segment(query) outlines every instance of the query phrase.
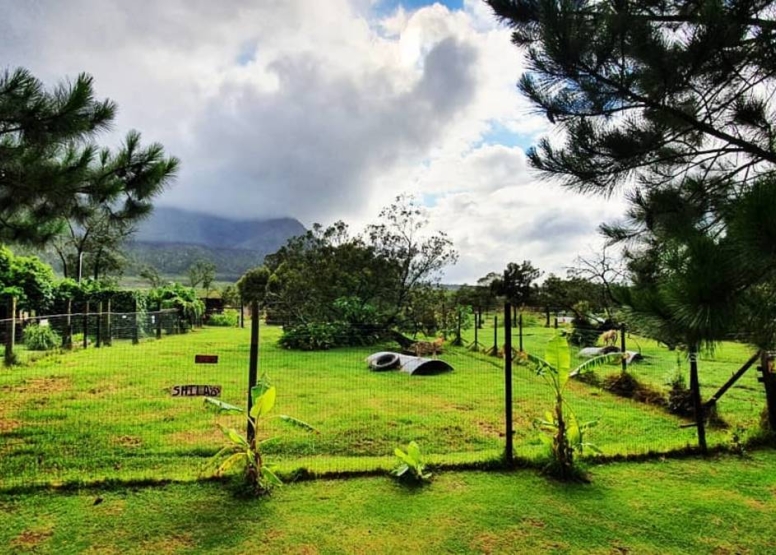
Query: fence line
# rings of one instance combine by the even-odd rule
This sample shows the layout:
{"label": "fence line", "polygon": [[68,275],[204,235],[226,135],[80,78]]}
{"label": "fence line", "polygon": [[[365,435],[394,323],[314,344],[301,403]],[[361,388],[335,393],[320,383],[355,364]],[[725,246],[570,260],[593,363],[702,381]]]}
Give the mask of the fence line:
{"label": "fence line", "polygon": [[[415,439],[432,460],[446,462],[486,461],[510,453],[531,459],[544,451],[532,422],[554,406],[552,392],[523,353],[542,357],[546,343],[555,333],[598,339],[598,328],[581,329],[560,323],[557,329],[544,327],[542,319],[526,313],[513,329],[506,310],[495,323],[491,318],[480,328],[461,330],[461,346],[426,338],[399,348],[392,331],[361,327],[353,340],[335,329],[328,338],[350,345],[321,351],[290,350],[279,343],[284,329],[260,323],[260,343],[256,343],[256,377],[266,374],[278,390],[276,411],[309,422],[319,433],[284,426],[282,419],[269,421],[257,431],[263,439],[276,438],[266,446],[267,457],[284,467],[347,472],[391,465],[393,449]],[[102,479],[189,478],[199,476],[206,461],[224,444],[218,424],[244,432],[245,416],[207,410],[203,397],[210,395],[225,403],[245,408],[250,384],[251,330],[237,326],[182,329],[178,312],[115,313],[110,348],[95,348],[99,313],[70,314],[71,322],[87,316],[87,349],[82,348],[82,331],[73,334],[73,349],[30,350],[20,342],[16,353],[21,363],[0,370],[0,487]],[[684,354],[619,330],[618,348],[639,353],[626,366],[616,354],[593,365],[573,346],[572,367],[588,366],[567,386],[566,401],[580,422],[597,421],[588,439],[609,456],[671,451],[698,444],[686,398],[689,363]],[[709,447],[726,444],[758,431],[766,394],[756,372],[748,371],[717,400],[708,438]],[[704,354],[698,360],[702,395],[708,400],[753,354],[743,343],[723,344],[713,356]],[[423,375],[398,369],[372,371],[365,359],[376,352],[403,351],[451,366],[451,371]],[[43,317],[52,331],[63,330],[67,315]],[[498,332],[496,344],[480,348],[473,343]]]}

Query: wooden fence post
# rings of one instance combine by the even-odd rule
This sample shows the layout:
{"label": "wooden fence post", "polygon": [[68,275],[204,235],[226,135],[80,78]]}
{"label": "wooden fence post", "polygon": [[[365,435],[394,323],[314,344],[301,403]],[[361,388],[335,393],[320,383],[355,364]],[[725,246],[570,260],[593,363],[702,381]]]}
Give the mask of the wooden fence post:
{"label": "wooden fence post", "polygon": [[758,369],[762,375],[757,379],[764,384],[766,396],[766,408],[768,417],[768,421],[771,432],[776,433],[776,373],[774,373],[774,358],[773,354],[762,350],[760,359],[761,365]]}
{"label": "wooden fence post", "polygon": [[89,301],[86,301],[85,306],[85,310],[83,314],[83,347],[85,350],[88,346],[88,320],[90,305]]}

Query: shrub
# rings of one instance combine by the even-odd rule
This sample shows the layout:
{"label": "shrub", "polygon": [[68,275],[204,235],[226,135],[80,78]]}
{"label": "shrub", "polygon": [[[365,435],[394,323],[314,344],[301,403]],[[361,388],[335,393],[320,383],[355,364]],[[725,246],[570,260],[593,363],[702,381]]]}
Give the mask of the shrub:
{"label": "shrub", "polygon": [[223,313],[210,315],[208,319],[207,324],[211,326],[228,327],[234,327],[238,325],[239,317],[237,310],[225,310]]}
{"label": "shrub", "polygon": [[692,417],[694,414],[694,410],[691,391],[687,386],[683,375],[678,372],[669,383],[670,388],[668,394],[668,401],[667,406],[669,411],[673,414],[683,417]]}
{"label": "shrub", "polygon": [[357,326],[342,322],[323,323],[311,323],[294,325],[285,329],[279,341],[280,345],[285,348],[303,350],[325,350],[336,347],[349,346],[365,346],[375,344],[383,338],[379,328],[369,325]]}
{"label": "shrub", "polygon": [[394,452],[399,461],[397,467],[392,470],[392,474],[397,478],[401,480],[405,480],[413,483],[420,484],[430,481],[432,474],[427,472],[427,468],[424,458],[418,445],[414,440],[409,443],[406,453],[400,448],[396,448]]}
{"label": "shrub", "polygon": [[55,349],[61,345],[62,341],[61,337],[49,326],[41,326],[37,324],[32,324],[25,327],[23,334],[23,341],[28,350],[45,351]]}

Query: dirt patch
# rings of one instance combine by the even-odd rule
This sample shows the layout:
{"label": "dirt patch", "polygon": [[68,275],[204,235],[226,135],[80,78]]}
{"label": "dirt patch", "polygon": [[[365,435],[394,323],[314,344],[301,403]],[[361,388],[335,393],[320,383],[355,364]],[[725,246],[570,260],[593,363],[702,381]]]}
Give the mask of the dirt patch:
{"label": "dirt patch", "polygon": [[142,446],[142,438],[135,436],[130,436],[126,435],[124,436],[120,436],[116,438],[111,438],[111,445],[118,446],[128,448],[137,448]]}
{"label": "dirt patch", "polygon": [[496,438],[503,437],[504,435],[503,424],[496,424],[492,422],[484,421],[478,421],[477,424],[478,429],[486,436]]}
{"label": "dirt patch", "polygon": [[197,431],[191,430],[176,432],[168,435],[167,437],[172,444],[177,445],[200,445],[204,444],[212,446],[217,446],[224,443],[225,437],[222,431],[214,427],[205,431]]}
{"label": "dirt patch", "polygon": [[72,378],[65,376],[48,376],[46,377],[26,379],[19,384],[14,386],[3,386],[2,393],[36,395],[58,393],[73,390]]}
{"label": "dirt patch", "polygon": [[186,553],[191,552],[196,545],[191,534],[176,534],[167,536],[162,539],[156,539],[143,542],[140,544],[141,552],[146,551],[156,553],[177,553],[175,552]]}
{"label": "dirt patch", "polygon": [[488,532],[478,535],[472,542],[470,547],[475,551],[486,555],[510,552],[517,545],[523,545],[525,548],[525,539],[531,535],[522,529],[513,528],[499,532]]}
{"label": "dirt patch", "polygon": [[17,549],[33,551],[37,549],[42,544],[46,542],[53,534],[53,530],[49,528],[42,529],[29,529],[24,531],[16,537],[10,541],[10,546]]}
{"label": "dirt patch", "polygon": [[316,555],[320,553],[316,546],[309,544],[305,544],[301,545],[292,547],[286,552],[290,554],[301,555]]}
{"label": "dirt patch", "polygon": [[21,422],[18,420],[8,419],[4,417],[4,415],[0,414],[0,434],[11,432],[17,429],[21,426]]}

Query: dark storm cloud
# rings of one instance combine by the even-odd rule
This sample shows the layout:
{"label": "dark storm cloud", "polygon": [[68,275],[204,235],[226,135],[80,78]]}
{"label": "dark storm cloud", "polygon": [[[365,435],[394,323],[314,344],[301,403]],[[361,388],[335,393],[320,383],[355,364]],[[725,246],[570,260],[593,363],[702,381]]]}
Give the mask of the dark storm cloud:
{"label": "dark storm cloud", "polygon": [[389,75],[376,71],[359,83],[347,76],[331,77],[313,58],[306,56],[285,57],[273,63],[269,69],[277,75],[280,87],[274,92],[263,92],[246,85],[225,87],[208,106],[194,127],[193,134],[199,138],[191,153],[191,159],[207,160],[207,171],[187,172],[186,198],[199,199],[212,211],[240,216],[291,213],[302,218],[322,219],[365,202],[370,195],[369,178],[400,159],[420,159],[444,132],[449,121],[471,101],[475,85],[471,70],[477,60],[473,48],[450,37],[435,46],[426,57],[421,78],[408,91],[397,91]]}

